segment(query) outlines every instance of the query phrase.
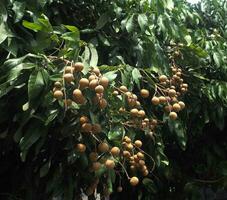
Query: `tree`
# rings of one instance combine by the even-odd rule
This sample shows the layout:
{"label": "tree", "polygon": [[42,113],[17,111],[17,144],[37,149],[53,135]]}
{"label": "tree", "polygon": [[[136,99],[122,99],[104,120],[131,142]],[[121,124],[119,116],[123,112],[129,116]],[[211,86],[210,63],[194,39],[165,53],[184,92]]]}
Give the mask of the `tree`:
{"label": "tree", "polygon": [[[54,197],[62,197],[66,199],[78,199],[81,194],[81,189],[89,195],[97,188],[104,196],[121,189],[134,191],[138,199],[166,198],[181,199],[198,199],[200,189],[207,183],[212,183],[213,188],[224,186],[226,181],[225,157],[226,145],[220,142],[225,139],[224,135],[217,136],[213,134],[206,135],[203,129],[213,123],[220,129],[224,128],[226,111],[227,81],[226,64],[225,1],[204,1],[194,7],[181,0],[149,1],[67,1],[69,0],[33,2],[21,1],[5,1],[1,3],[0,32],[1,72],[0,70],[1,141],[2,164],[0,172],[4,177],[2,182],[10,182],[11,188],[4,188],[2,194],[10,193],[9,198],[36,199],[50,199]],[[129,170],[132,166],[139,167],[144,170],[135,174]],[[203,146],[204,141],[213,146]],[[113,193],[112,198],[118,198],[118,194]],[[200,147],[201,155],[195,155]],[[130,185],[137,185],[134,190]],[[133,177],[129,181],[127,176]],[[137,166],[134,162],[142,164]]]}

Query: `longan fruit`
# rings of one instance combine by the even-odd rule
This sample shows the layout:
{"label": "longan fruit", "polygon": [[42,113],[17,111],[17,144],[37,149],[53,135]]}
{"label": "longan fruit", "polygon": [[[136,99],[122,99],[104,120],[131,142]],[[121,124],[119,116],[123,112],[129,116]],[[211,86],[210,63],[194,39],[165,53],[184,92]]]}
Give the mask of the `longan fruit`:
{"label": "longan fruit", "polygon": [[147,176],[149,173],[149,171],[147,169],[142,172],[143,176]]}
{"label": "longan fruit", "polygon": [[62,84],[58,81],[57,80],[54,84],[55,87],[57,88],[61,88],[62,86]]}
{"label": "longan fruit", "polygon": [[73,72],[73,68],[70,66],[66,66],[64,70],[66,74],[67,73],[72,73]]}
{"label": "longan fruit", "polygon": [[155,119],[152,119],[150,122],[151,125],[156,126],[158,123],[159,122]]}
{"label": "longan fruit", "polygon": [[114,92],[113,90],[113,95],[117,96],[119,93],[116,89]]}
{"label": "longan fruit", "polygon": [[83,124],[89,121],[88,119],[89,118],[85,116],[81,116],[79,120],[81,125],[82,124]]}
{"label": "longan fruit", "polygon": [[98,146],[98,149],[99,151],[104,153],[108,151],[109,151],[109,145],[108,144],[103,142],[104,143],[100,143]]}
{"label": "longan fruit", "polygon": [[164,108],[165,111],[167,112],[171,112],[172,108],[172,106],[170,105],[166,105]]}
{"label": "longan fruit", "polygon": [[155,96],[154,96],[151,101],[152,101],[152,104],[157,105],[160,103],[159,98]]}
{"label": "longan fruit", "polygon": [[176,91],[174,89],[170,89],[168,92],[168,94],[170,97],[174,97],[176,95]]}
{"label": "longan fruit", "polygon": [[120,86],[120,88],[119,88],[121,92],[125,92],[124,93],[128,91],[127,87],[125,86]]}
{"label": "longan fruit", "polygon": [[106,99],[102,98],[101,100],[100,98],[99,105],[100,109],[103,109],[107,107],[107,103]]}
{"label": "longan fruit", "polygon": [[56,90],[53,95],[54,97],[55,98],[59,100],[62,99],[64,95],[62,91],[60,90]]}
{"label": "longan fruit", "polygon": [[90,75],[88,78],[89,81],[91,82],[91,81],[96,79],[96,76],[94,75]]}
{"label": "longan fruit", "polygon": [[177,113],[175,112],[171,112],[170,111],[169,116],[171,120],[176,120],[177,118]]}
{"label": "longan fruit", "polygon": [[79,82],[79,85],[81,89],[83,89],[89,86],[89,80],[86,78],[81,78]]}
{"label": "longan fruit", "polygon": [[89,158],[92,162],[96,162],[98,159],[98,154],[96,152],[92,152],[89,154]]}
{"label": "longan fruit", "polygon": [[92,164],[92,168],[94,171],[98,171],[100,169],[101,165],[101,163],[99,162],[95,162],[93,163]]}
{"label": "longan fruit", "polygon": [[185,107],[185,103],[183,101],[179,101],[178,104],[180,105],[181,109],[184,109]]}
{"label": "longan fruit", "polygon": [[95,87],[95,92],[100,94],[104,92],[104,87],[101,85],[99,85]]}
{"label": "longan fruit", "polygon": [[133,94],[132,93],[132,97],[135,101],[136,100],[138,99],[137,95]]}
{"label": "longan fruit", "polygon": [[165,96],[160,96],[159,99],[160,103],[166,103],[167,101],[167,100]]}
{"label": "longan fruit", "polygon": [[131,165],[130,167],[131,171],[135,171],[136,170],[136,166],[135,165]]}
{"label": "longan fruit", "polygon": [[113,160],[107,159],[105,163],[106,168],[109,169],[113,169],[115,166],[115,162]]}
{"label": "longan fruit", "polygon": [[80,98],[84,96],[83,95],[80,89],[75,89],[73,92],[73,96],[76,98]]}
{"label": "longan fruit", "polygon": [[95,76],[99,76],[100,75],[100,71],[98,67],[96,67],[91,71],[93,72],[97,75]]}
{"label": "longan fruit", "polygon": [[181,110],[181,107],[179,103],[174,103],[172,107],[173,111],[178,112]]}
{"label": "longan fruit", "polygon": [[82,131],[87,133],[92,131],[92,125],[89,123],[85,123],[83,124],[82,125]]}
{"label": "longan fruit", "polygon": [[72,100],[70,99],[66,99],[65,101],[64,99],[64,104],[67,106],[71,106],[72,104]]}
{"label": "longan fruit", "polygon": [[141,89],[140,93],[141,97],[145,98],[149,97],[149,91],[145,89]]}
{"label": "longan fruit", "polygon": [[182,87],[187,88],[188,88],[188,84],[184,83],[183,82]]}
{"label": "longan fruit", "polygon": [[119,193],[123,191],[123,190],[122,186],[118,186],[117,188],[117,192],[119,192]]}
{"label": "longan fruit", "polygon": [[141,103],[138,101],[136,101],[136,105],[137,107],[141,106]]}
{"label": "longan fruit", "polygon": [[120,153],[120,149],[118,147],[114,147],[110,149],[112,150],[110,151],[113,156],[118,156]]}
{"label": "longan fruit", "polygon": [[130,183],[132,186],[136,186],[139,182],[139,179],[138,178],[134,176],[135,177],[130,178]]}
{"label": "longan fruit", "polygon": [[70,83],[74,80],[74,77],[72,73],[67,73],[63,75],[63,77],[65,81],[65,82]]}
{"label": "longan fruit", "polygon": [[142,141],[138,140],[137,139],[134,143],[136,147],[140,148],[141,146],[142,148]]}
{"label": "longan fruit", "polygon": [[135,109],[131,109],[130,112],[130,113],[132,117],[136,117],[138,114],[138,109],[134,108]]}
{"label": "longan fruit", "polygon": [[130,143],[128,143],[125,145],[126,149],[131,151],[133,149],[133,145]]}
{"label": "longan fruit", "polygon": [[144,154],[140,152],[139,152],[136,154],[139,159],[144,159]]}
{"label": "longan fruit", "polygon": [[130,152],[125,150],[124,152],[123,150],[123,156],[127,158],[130,158],[131,155]]}
{"label": "longan fruit", "polygon": [[101,85],[105,88],[107,88],[107,87],[109,83],[109,79],[108,78],[103,76],[103,77],[100,78],[99,83]]}
{"label": "longan fruit", "polygon": [[89,84],[89,88],[93,90],[98,86],[98,80],[96,79],[92,80],[91,80]]}
{"label": "longan fruit", "polygon": [[137,116],[138,114],[138,117],[144,118],[146,114],[144,110],[139,110]]}
{"label": "longan fruit", "polygon": [[100,133],[102,130],[101,125],[99,124],[94,124],[92,127],[92,132],[96,134],[96,133]]}
{"label": "longan fruit", "polygon": [[136,100],[132,98],[128,98],[127,101],[128,101],[128,105],[131,107],[134,107],[136,104]]}
{"label": "longan fruit", "polygon": [[86,150],[86,145],[82,144],[83,143],[78,143],[76,146],[77,151],[81,153],[85,152]]}
{"label": "longan fruit", "polygon": [[120,113],[124,113],[126,111],[125,108],[121,107],[120,107],[119,111]]}
{"label": "longan fruit", "polygon": [[128,92],[125,92],[125,95],[130,98],[132,98],[132,93],[130,91],[126,91]]}
{"label": "longan fruit", "polygon": [[84,64],[80,62],[76,62],[73,66],[75,72],[81,72],[83,70],[84,66]]}
{"label": "longan fruit", "polygon": [[127,136],[126,137],[125,135],[124,140],[126,143],[131,143],[131,139]]}
{"label": "longan fruit", "polygon": [[164,82],[167,81],[168,78],[166,77],[168,76],[162,75],[160,77],[159,75],[159,80],[160,82]]}
{"label": "longan fruit", "polygon": [[86,103],[86,99],[82,96],[78,98],[76,98],[74,99],[77,104],[82,104],[82,105]]}

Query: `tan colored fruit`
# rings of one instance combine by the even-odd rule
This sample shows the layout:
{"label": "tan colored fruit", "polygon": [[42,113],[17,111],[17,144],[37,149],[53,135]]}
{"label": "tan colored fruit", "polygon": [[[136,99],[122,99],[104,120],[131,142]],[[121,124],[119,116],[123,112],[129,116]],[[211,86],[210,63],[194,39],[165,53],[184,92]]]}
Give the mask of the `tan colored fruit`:
{"label": "tan colored fruit", "polygon": [[138,117],[143,118],[144,118],[146,114],[144,110],[140,110],[139,112],[138,110]]}
{"label": "tan colored fruit", "polygon": [[188,88],[188,84],[184,83],[183,82],[182,87],[187,88]]}
{"label": "tan colored fruit", "polygon": [[92,132],[95,134],[99,133],[103,130],[102,129],[100,124],[94,124],[92,127]]}
{"label": "tan colored fruit", "polygon": [[99,76],[100,75],[100,71],[98,67],[96,67],[91,71],[93,72],[97,75],[95,76]]}
{"label": "tan colored fruit", "polygon": [[62,99],[63,95],[64,95],[62,91],[60,90],[56,90],[53,95],[54,97],[55,98],[59,100]]}
{"label": "tan colored fruit", "polygon": [[170,105],[166,105],[164,108],[165,111],[167,112],[171,112],[172,108],[172,106]]}
{"label": "tan colored fruit", "polygon": [[155,96],[154,96],[151,101],[152,101],[152,104],[157,105],[160,103],[159,98]]}
{"label": "tan colored fruit", "polygon": [[141,106],[141,103],[138,101],[136,101],[136,105],[137,107]]}
{"label": "tan colored fruit", "polygon": [[79,85],[81,89],[83,89],[89,86],[89,80],[86,78],[81,78],[79,82]]}
{"label": "tan colored fruit", "polygon": [[64,100],[65,107],[66,106],[71,106],[72,104],[72,100],[71,99],[68,99]]}
{"label": "tan colored fruit", "polygon": [[89,157],[90,161],[95,162],[98,160],[98,154],[95,152],[91,152],[89,155]]}
{"label": "tan colored fruit", "polygon": [[73,66],[75,72],[81,72],[82,71],[84,67],[83,63],[79,62],[76,62]]}
{"label": "tan colored fruit", "polygon": [[141,97],[145,98],[149,97],[149,91],[145,89],[141,89],[140,93]]}
{"label": "tan colored fruit", "polygon": [[134,107],[136,104],[136,100],[132,98],[128,98],[127,101],[128,101],[128,105],[131,107]]}
{"label": "tan colored fruit", "polygon": [[140,160],[137,155],[132,156],[134,157],[134,161],[136,162],[140,162],[138,161]]}
{"label": "tan colored fruit", "polygon": [[137,139],[134,143],[136,147],[140,148],[141,146],[142,148],[142,141],[138,140]]}
{"label": "tan colored fruit", "polygon": [[136,154],[139,159],[144,159],[144,154],[140,152],[139,152]]}
{"label": "tan colored fruit", "polygon": [[120,186],[117,187],[117,192],[119,192],[119,193],[123,191],[123,188]]}
{"label": "tan colored fruit", "polygon": [[104,92],[104,87],[101,85],[99,85],[95,87],[95,92],[100,94]]}
{"label": "tan colored fruit", "polygon": [[130,152],[125,150],[124,152],[123,150],[123,156],[127,158],[130,158],[131,155]]}
{"label": "tan colored fruit", "polygon": [[135,165],[131,165],[130,168],[132,171],[136,171],[136,169]]}
{"label": "tan colored fruit", "polygon": [[61,88],[62,86],[62,84],[58,81],[54,83],[54,86],[57,88]]}
{"label": "tan colored fruit", "polygon": [[75,89],[73,92],[74,99],[75,98],[79,98],[83,97],[83,95],[80,89]]}
{"label": "tan colored fruit", "polygon": [[170,97],[174,97],[176,95],[176,91],[174,89],[170,89],[168,92],[168,94]]}
{"label": "tan colored fruit", "polygon": [[134,117],[138,116],[138,109],[135,108],[130,110],[130,114],[133,118]]}
{"label": "tan colored fruit", "polygon": [[113,95],[117,96],[119,94],[118,91],[114,90],[116,91],[113,91]]}
{"label": "tan colored fruit", "polygon": [[88,79],[90,81],[97,79],[96,78],[96,76],[94,75],[90,75]]}
{"label": "tan colored fruit", "polygon": [[80,120],[80,124],[83,124],[89,121],[87,117],[85,116],[81,116],[79,122]]}
{"label": "tan colored fruit", "polygon": [[74,80],[74,78],[73,74],[69,73],[65,73],[67,74],[64,74],[63,79],[64,77],[65,82],[70,83]]}
{"label": "tan colored fruit", "polygon": [[125,108],[121,107],[120,107],[119,111],[120,113],[124,113],[126,111]]}
{"label": "tan colored fruit", "polygon": [[134,176],[134,178],[133,176],[130,180],[130,184],[133,186],[134,186],[138,185],[139,181],[139,179],[138,178]]}
{"label": "tan colored fruit", "polygon": [[147,119],[146,117],[143,121],[146,123],[150,122],[149,121],[148,117]]}
{"label": "tan colored fruit", "polygon": [[171,102],[176,103],[174,102],[178,102],[178,99],[176,97],[172,97]]}
{"label": "tan colored fruit", "polygon": [[173,111],[178,112],[181,110],[181,107],[179,103],[174,103],[172,107],[173,109]]}
{"label": "tan colored fruit", "polygon": [[183,101],[179,101],[178,104],[180,105],[181,109],[184,109],[185,107],[185,105]]}
{"label": "tan colored fruit", "polygon": [[143,171],[147,170],[147,166],[146,165],[142,165],[144,166],[141,166],[141,171]]}
{"label": "tan colored fruit", "polygon": [[131,143],[127,143],[125,147],[126,147],[127,150],[131,151],[133,149],[133,145]]}
{"label": "tan colored fruit", "polygon": [[77,151],[81,153],[82,153],[86,151],[86,146],[84,144],[80,143],[79,142],[76,146]]}
{"label": "tan colored fruit", "polygon": [[92,168],[94,171],[98,171],[100,168],[101,167],[101,163],[99,162],[95,162],[92,164]]}
{"label": "tan colored fruit", "polygon": [[120,149],[118,147],[114,147],[110,149],[112,150],[110,151],[113,156],[119,156],[120,152]]}
{"label": "tan colored fruit", "polygon": [[149,173],[149,171],[147,170],[145,170],[142,172],[143,176],[147,176]]}
{"label": "tan colored fruit", "polygon": [[167,100],[165,96],[160,96],[159,99],[160,103],[166,103],[167,101]]}
{"label": "tan colored fruit", "polygon": [[65,73],[73,73],[73,68],[70,66],[66,66],[65,69]]}
{"label": "tan colored fruit", "polygon": [[113,160],[107,159],[105,163],[106,168],[109,169],[113,169],[115,166],[115,162]]}
{"label": "tan colored fruit", "polygon": [[175,112],[171,112],[170,111],[169,116],[171,120],[176,120],[177,118],[177,113]]}
{"label": "tan colored fruit", "polygon": [[187,89],[185,88],[181,88],[181,92],[183,92],[183,93],[187,91]]}
{"label": "tan colored fruit", "polygon": [[86,103],[86,99],[82,96],[82,97],[75,98],[74,101],[78,104],[82,104],[82,105]]}
{"label": "tan colored fruit", "polygon": [[181,72],[177,72],[176,75],[180,77],[182,74]]}
{"label": "tan colored fruit", "polygon": [[124,93],[128,91],[127,87],[125,86],[120,86],[120,88],[119,88],[121,92],[125,92]]}
{"label": "tan colored fruit", "polygon": [[107,106],[107,102],[103,97],[101,100],[100,98],[99,105],[100,109],[105,109]]}
{"label": "tan colored fruit", "polygon": [[98,86],[98,80],[96,79],[92,80],[91,80],[89,84],[89,88],[93,90]]}
{"label": "tan colored fruit", "polygon": [[159,80],[160,82],[164,82],[167,81],[168,78],[166,77],[168,76],[162,75],[160,77],[159,75]]}
{"label": "tan colored fruit", "polygon": [[132,97],[135,101],[136,100],[138,99],[137,95],[133,94],[132,93]]}
{"label": "tan colored fruit", "polygon": [[144,166],[145,165],[145,161],[143,160],[139,160],[139,165]]}
{"label": "tan colored fruit", "polygon": [[108,78],[103,76],[103,77],[100,78],[99,83],[101,85],[105,88],[107,88],[107,87],[109,83],[109,79]]}
{"label": "tan colored fruit", "polygon": [[98,149],[99,151],[104,153],[108,151],[109,151],[109,145],[108,144],[103,142],[104,143],[100,143],[98,146]]}
{"label": "tan colored fruit", "polygon": [[155,119],[152,119],[150,122],[151,125],[156,126],[158,123],[159,122]]}
{"label": "tan colored fruit", "polygon": [[126,137],[125,135],[124,140],[126,143],[131,143],[131,139],[127,136]]}
{"label": "tan colored fruit", "polygon": [[130,91],[126,91],[128,92],[125,92],[125,95],[130,98],[132,98],[132,93]]}
{"label": "tan colored fruit", "polygon": [[88,133],[92,131],[92,125],[89,123],[85,123],[83,124],[82,125],[82,132]]}

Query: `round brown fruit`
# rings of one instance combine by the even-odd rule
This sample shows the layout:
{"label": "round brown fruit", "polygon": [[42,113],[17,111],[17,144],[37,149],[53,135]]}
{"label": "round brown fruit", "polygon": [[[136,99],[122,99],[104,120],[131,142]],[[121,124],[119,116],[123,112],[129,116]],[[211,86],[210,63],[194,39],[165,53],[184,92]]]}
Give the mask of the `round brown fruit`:
{"label": "round brown fruit", "polygon": [[143,160],[139,160],[139,165],[144,166],[145,165],[145,161]]}
{"label": "round brown fruit", "polygon": [[75,98],[79,98],[83,97],[83,95],[80,89],[75,89],[73,92],[74,99]]}
{"label": "round brown fruit", "polygon": [[95,87],[95,92],[100,94],[104,92],[104,87],[101,85],[99,85]]}
{"label": "round brown fruit", "polygon": [[138,140],[137,139],[134,143],[136,147],[140,148],[141,146],[142,148],[142,141]]}
{"label": "round brown fruit", "polygon": [[151,125],[156,126],[158,123],[159,122],[155,119],[152,119],[150,122]]}
{"label": "round brown fruit", "polygon": [[131,116],[134,117],[138,116],[138,109],[134,108],[135,109],[131,109],[130,112]]}
{"label": "round brown fruit", "polygon": [[146,114],[144,110],[142,110],[138,111],[138,115],[137,113],[138,117],[144,118]]}
{"label": "round brown fruit", "polygon": [[174,103],[172,107],[173,109],[173,111],[178,112],[181,110],[181,107],[179,103]]}
{"label": "round brown fruit", "polygon": [[120,88],[119,88],[121,92],[125,92],[124,93],[128,91],[127,87],[125,86],[120,86]]}
{"label": "round brown fruit", "polygon": [[149,97],[149,91],[145,89],[141,89],[140,94],[143,98],[145,98]]}
{"label": "round brown fruit", "polygon": [[105,109],[107,106],[107,102],[103,97],[101,100],[100,98],[99,105],[100,109]]}
{"label": "round brown fruit", "polygon": [[168,94],[170,97],[174,97],[176,95],[176,91],[174,89],[170,89],[168,92]]}
{"label": "round brown fruit", "polygon": [[98,86],[98,80],[96,79],[92,80],[91,80],[89,84],[89,88],[93,90]]}
{"label": "round brown fruit", "polygon": [[159,99],[160,103],[166,103],[167,101],[167,100],[165,96],[160,96]]}
{"label": "round brown fruit", "polygon": [[93,72],[97,75],[95,76],[99,76],[100,75],[100,71],[98,67],[96,67],[91,71]]}
{"label": "round brown fruit", "polygon": [[57,88],[61,88],[62,86],[62,84],[58,81],[54,83],[54,86]]}
{"label": "round brown fruit", "polygon": [[132,98],[128,98],[127,100],[128,104],[130,107],[134,107],[136,104],[136,100]]}
{"label": "round brown fruit", "polygon": [[83,89],[89,86],[89,80],[86,78],[81,78],[79,82],[80,88]]}
{"label": "round brown fruit", "polygon": [[119,111],[120,113],[124,113],[126,111],[125,108],[121,107],[120,107]]}
{"label": "round brown fruit", "polygon": [[83,63],[79,62],[76,62],[73,66],[75,72],[81,72],[82,71],[84,67]]}
{"label": "round brown fruit", "polygon": [[141,106],[141,103],[138,101],[136,101],[136,105],[137,107]]}
{"label": "round brown fruit", "polygon": [[72,73],[66,73],[66,75],[65,73],[63,77],[65,81],[65,82],[70,83],[74,80],[74,77]]}
{"label": "round brown fruit", "polygon": [[171,112],[172,108],[172,106],[170,105],[166,105],[164,108],[165,111],[167,112]]}
{"label": "round brown fruit", "polygon": [[185,105],[183,101],[179,101],[178,104],[180,105],[181,109],[184,109],[185,107]]}
{"label": "round brown fruit", "polygon": [[109,79],[108,78],[103,76],[103,77],[100,78],[99,83],[101,85],[105,88],[107,88],[107,87],[109,83]]}
{"label": "round brown fruit", "polygon": [[120,153],[120,149],[118,147],[114,147],[110,149],[112,150],[110,151],[113,156],[118,156]]}
{"label": "round brown fruit", "polygon": [[140,152],[139,153],[138,151],[137,156],[139,159],[144,159],[144,154]]}
{"label": "round brown fruit", "polygon": [[96,76],[94,75],[90,75],[88,79],[89,79],[89,81],[95,80],[96,78]]}
{"label": "round brown fruit", "polygon": [[126,137],[125,135],[124,140],[126,143],[131,143],[131,139],[127,136]]}
{"label": "round brown fruit", "polygon": [[92,132],[96,134],[101,132],[102,130],[102,129],[100,124],[94,124],[92,127]]}
{"label": "round brown fruit", "polygon": [[100,168],[101,167],[101,163],[99,162],[95,162],[92,164],[92,168],[94,171],[98,171]]}
{"label": "round brown fruit", "polygon": [[109,145],[108,144],[103,142],[104,143],[100,143],[98,146],[98,149],[99,151],[104,153],[108,151],[109,151]]}
{"label": "round brown fruit", "polygon": [[72,104],[72,100],[71,99],[68,99],[64,100],[65,107],[66,106],[71,106]]}
{"label": "round brown fruit", "polygon": [[143,176],[147,176],[149,173],[149,171],[147,169],[142,172]]}
{"label": "round brown fruit", "polygon": [[88,133],[92,131],[92,125],[89,123],[85,123],[83,124],[82,125],[82,132]]}
{"label": "round brown fruit", "polygon": [[113,95],[117,96],[119,94],[118,91],[114,90],[116,91],[113,91]]}
{"label": "round brown fruit", "polygon": [[177,113],[175,112],[171,112],[170,111],[169,116],[171,120],[176,120],[177,118]]}
{"label": "round brown fruit", "polygon": [[159,80],[160,82],[164,82],[167,81],[168,78],[166,77],[168,76],[162,75],[160,77],[159,75]]}
{"label": "round brown fruit", "polygon": [[113,169],[115,166],[115,162],[113,160],[107,159],[105,163],[106,168],[109,169]]}
{"label": "round brown fruit", "polygon": [[133,145],[131,143],[127,143],[125,147],[126,147],[127,150],[131,151],[133,149]]}
{"label": "round brown fruit", "polygon": [[154,96],[151,101],[152,101],[152,104],[157,105],[160,103],[159,98],[155,96]]}
{"label": "round brown fruit", "polygon": [[89,121],[87,117],[85,116],[81,116],[79,122],[80,120],[80,124],[83,124]]}
{"label": "round brown fruit", "polygon": [[56,90],[53,95],[54,97],[55,98],[59,100],[62,99],[63,95],[64,95],[62,91],[58,90]]}
{"label": "round brown fruit", "polygon": [[125,150],[124,152],[123,150],[123,156],[127,158],[130,158],[131,155],[130,152]]}
{"label": "round brown fruit", "polygon": [[130,178],[130,183],[133,187],[134,186],[138,185],[139,181],[139,179],[138,178],[134,176],[135,177]]}
{"label": "round brown fruit", "polygon": [[98,154],[95,152],[91,152],[89,155],[89,157],[90,161],[95,162],[98,160]]}
{"label": "round brown fruit", "polygon": [[123,190],[122,186],[118,186],[117,188],[117,192],[119,192],[119,193],[123,191]]}
{"label": "round brown fruit", "polygon": [[77,151],[81,153],[82,153],[86,151],[86,146],[84,144],[80,143],[79,142],[76,146]]}
{"label": "round brown fruit", "polygon": [[70,66],[66,66],[65,69],[65,73],[72,73],[73,72],[73,68]]}

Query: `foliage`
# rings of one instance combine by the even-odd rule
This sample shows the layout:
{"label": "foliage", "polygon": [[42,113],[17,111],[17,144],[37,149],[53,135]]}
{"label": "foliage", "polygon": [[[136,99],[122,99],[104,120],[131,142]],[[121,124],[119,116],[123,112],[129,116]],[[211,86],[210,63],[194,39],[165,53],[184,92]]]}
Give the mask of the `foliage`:
{"label": "foliage", "polygon": [[[215,190],[226,185],[226,147],[224,134],[208,133],[203,128],[217,126],[220,130],[224,129],[227,102],[226,25],[225,14],[227,7],[226,1],[204,1],[197,5],[189,5],[184,0],[144,1],[127,0],[123,1],[89,0],[90,1],[79,0],[75,1],[61,0],[28,1],[6,0],[0,2],[0,108],[0,143],[1,161],[0,172],[3,184],[10,177],[11,188],[3,188],[2,193],[10,192],[9,199],[50,199],[57,196],[66,199],[80,198],[81,188],[86,188],[94,182],[94,174],[88,172],[88,155],[76,152],[75,145],[79,140],[79,117],[85,113],[95,123],[100,123],[103,128],[103,138],[111,144],[119,146],[122,136],[130,133],[130,137],[140,138],[143,142],[143,148],[155,161],[155,170],[142,180],[136,191],[128,186],[127,176],[123,176],[123,191],[133,191],[139,199],[200,199],[200,189],[208,186]],[[171,67],[173,63],[182,69],[184,78],[190,88],[184,99],[186,109],[180,113],[177,121],[170,121],[160,108],[152,106],[150,100],[142,100],[143,108],[149,117],[156,117],[165,124],[155,129],[155,135],[151,138],[140,130],[133,128],[129,131],[121,126],[121,122],[129,117],[119,115],[117,111],[125,103],[125,99],[117,99],[112,94],[113,89],[123,84],[127,86],[129,90],[138,95],[141,88],[148,88],[153,96],[159,75],[164,74],[171,76]],[[110,85],[105,94],[108,101],[108,108],[101,112],[94,108],[74,103],[66,110],[64,103],[53,98],[53,86],[55,81],[61,81],[65,64],[62,59],[72,62],[82,61],[84,65],[83,76],[88,76],[92,67],[98,66],[104,76],[110,80]],[[107,172],[107,177],[100,178],[101,186],[107,186],[109,193],[119,185],[112,170]],[[90,148],[93,140],[89,138],[85,140]],[[112,198],[117,199],[120,195],[113,193]],[[88,101],[91,102],[92,96],[88,91]],[[148,164],[151,170],[152,161],[148,158]],[[96,176],[100,176],[106,171],[100,171]]]}

